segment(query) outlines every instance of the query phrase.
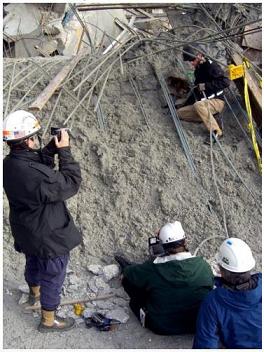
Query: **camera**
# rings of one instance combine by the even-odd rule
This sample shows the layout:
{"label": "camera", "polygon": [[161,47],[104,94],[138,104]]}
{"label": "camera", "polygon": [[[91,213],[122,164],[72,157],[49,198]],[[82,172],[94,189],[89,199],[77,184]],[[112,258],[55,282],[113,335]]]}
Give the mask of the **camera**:
{"label": "camera", "polygon": [[165,255],[165,252],[163,246],[160,241],[157,237],[150,237],[148,240],[149,248],[149,252],[151,256],[158,257]]}
{"label": "camera", "polygon": [[[57,136],[58,140],[59,142],[61,138],[61,129],[63,128],[51,127],[50,132],[52,136]],[[65,128],[65,129],[69,134],[70,130],[69,128]]]}

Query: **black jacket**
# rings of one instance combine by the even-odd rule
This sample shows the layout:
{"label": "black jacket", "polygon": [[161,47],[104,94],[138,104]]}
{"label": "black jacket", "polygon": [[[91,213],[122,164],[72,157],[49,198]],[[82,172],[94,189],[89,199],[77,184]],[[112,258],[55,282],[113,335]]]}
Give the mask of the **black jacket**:
{"label": "black jacket", "polygon": [[51,258],[65,254],[82,242],[81,235],[75,226],[72,218],[65,205],[64,201],[77,193],[81,182],[81,174],[79,165],[73,158],[69,147],[58,149],[59,161],[59,171],[53,170],[54,162],[54,155],[45,147],[41,153],[24,150],[11,151],[9,155],[4,159],[3,168],[3,175],[4,187],[10,206],[10,212],[9,216],[12,233],[15,240],[15,248],[20,251],[26,254],[39,256],[41,258]]}
{"label": "black jacket", "polygon": [[[225,76],[224,72],[220,66],[216,63],[206,58],[206,61],[198,66],[194,71],[195,81],[195,85],[201,83],[205,83],[205,93],[207,97],[211,96],[211,95],[221,91],[228,87],[230,83],[229,79]],[[195,92],[199,101],[202,97],[203,99],[203,94],[197,90]],[[223,94],[215,98],[224,100]]]}

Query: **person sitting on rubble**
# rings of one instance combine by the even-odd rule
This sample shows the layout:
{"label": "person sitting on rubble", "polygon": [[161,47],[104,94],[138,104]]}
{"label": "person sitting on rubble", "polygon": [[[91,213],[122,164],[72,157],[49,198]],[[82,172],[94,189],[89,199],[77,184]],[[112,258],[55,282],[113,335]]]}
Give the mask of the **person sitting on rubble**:
{"label": "person sitting on rubble", "polygon": [[[177,109],[177,113],[180,119],[191,122],[203,122],[210,133],[212,131],[213,142],[222,137],[223,132],[222,131],[213,115],[220,113],[223,111],[225,105],[223,93],[225,88],[229,86],[230,82],[219,65],[203,55],[197,45],[195,50],[192,46],[187,45],[183,47],[183,60],[191,63],[192,68],[194,68],[194,74],[195,78],[193,91],[193,95],[187,101],[184,107]],[[205,143],[210,144],[208,138]]]}
{"label": "person sitting on rubble", "polygon": [[[82,237],[75,225],[71,216],[65,205],[65,200],[77,194],[81,181],[81,172],[79,163],[74,160],[70,149],[68,132],[64,129],[59,130],[60,135],[54,136],[45,148],[41,149],[41,139],[39,135],[41,128],[39,121],[32,113],[23,110],[19,110],[9,114],[3,121],[3,138],[9,147],[11,152],[5,157],[3,164],[3,183],[5,192],[9,201],[10,211],[9,217],[12,234],[14,238],[14,246],[16,251],[24,253],[26,261],[24,275],[29,288],[29,300],[27,304],[31,309],[41,305],[41,321],[38,327],[38,331],[45,333],[56,331],[61,332],[71,329],[75,326],[75,320],[71,317],[61,318],[56,315],[56,310],[60,303],[60,295],[66,273],[70,250],[81,243]],[[54,160],[56,154],[58,154],[59,170],[54,170],[55,165]]]}
{"label": "person sitting on rubble", "polygon": [[258,273],[252,274],[251,272],[255,265],[255,261],[250,248],[245,242],[237,238],[229,238],[224,241],[220,247],[218,255],[218,264],[220,269],[221,277],[216,278],[216,288],[209,293],[201,305],[197,321],[197,327],[193,347],[199,349],[209,348],[218,349],[220,344],[229,349],[261,349],[262,345],[261,341],[262,337],[262,274]]}
{"label": "person sitting on rubble", "polygon": [[186,333],[193,333],[195,330],[195,323],[200,304],[204,298],[213,286],[213,274],[209,265],[202,257],[193,256],[188,250],[184,231],[180,222],[176,221],[173,223],[167,223],[160,229],[157,236],[149,239],[159,243],[162,250],[154,260],[149,260],[141,264],[132,264],[122,257],[116,255],[115,258],[122,268],[122,285],[130,297],[130,307],[143,326],[160,335],[172,335]]}

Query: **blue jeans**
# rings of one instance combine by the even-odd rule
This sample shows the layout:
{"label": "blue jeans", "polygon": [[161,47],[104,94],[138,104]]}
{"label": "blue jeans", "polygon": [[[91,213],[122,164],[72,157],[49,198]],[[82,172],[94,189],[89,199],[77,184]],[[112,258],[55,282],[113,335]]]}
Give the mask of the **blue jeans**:
{"label": "blue jeans", "polygon": [[39,258],[35,256],[30,255],[26,255],[25,278],[27,284],[31,287],[36,286],[40,286],[40,299],[41,307],[45,310],[53,311],[57,308],[60,303],[60,297],[61,291],[66,274],[66,270],[69,259],[69,254],[65,254],[67,255],[60,256],[50,259],[45,259]]}

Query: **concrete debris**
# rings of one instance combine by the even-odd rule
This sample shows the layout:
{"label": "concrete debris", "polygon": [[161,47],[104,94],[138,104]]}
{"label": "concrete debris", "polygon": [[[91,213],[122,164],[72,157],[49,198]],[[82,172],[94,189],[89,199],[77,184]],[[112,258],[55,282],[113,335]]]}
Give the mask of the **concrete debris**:
{"label": "concrete debris", "polygon": [[87,270],[91,272],[96,275],[99,275],[103,273],[103,267],[101,265],[95,264],[91,264],[87,266]]}
{"label": "concrete debris", "polygon": [[19,285],[18,288],[18,290],[22,292],[23,293],[29,294],[29,289],[28,285]]}
{"label": "concrete debris", "polygon": [[99,301],[93,301],[96,308],[97,310],[98,308],[101,309],[108,310],[113,308],[114,306],[114,304],[109,300],[101,301],[97,300]]}
{"label": "concrete debris", "polygon": [[70,275],[69,278],[69,284],[72,285],[77,286],[81,283],[81,279],[75,275]]}
{"label": "concrete debris", "polygon": [[115,264],[110,264],[112,265],[108,265],[103,268],[103,277],[106,282],[110,281],[112,279],[119,276],[120,271],[119,266]]}
{"label": "concrete debris", "polygon": [[105,282],[101,277],[95,277],[91,279],[88,284],[91,290],[95,293],[107,293],[111,292],[111,290],[110,286],[106,283]]}
{"label": "concrete debris", "polygon": [[[261,52],[262,48],[262,31],[259,31],[259,32],[248,34],[243,37],[242,46],[250,48],[260,50]],[[256,29],[260,27],[260,22],[258,25],[258,23],[245,26],[244,32],[245,30],[245,32]]]}
{"label": "concrete debris", "polygon": [[88,308],[86,308],[83,312],[83,316],[84,318],[88,318],[91,317],[94,312],[94,311]]}
{"label": "concrete debris", "polygon": [[21,297],[18,303],[20,305],[21,305],[27,302],[28,300],[28,294],[22,293]]}
{"label": "concrete debris", "polygon": [[116,305],[122,307],[127,307],[128,305],[128,300],[125,299],[120,297],[114,297],[113,299],[112,297],[112,302]]}
{"label": "concrete debris", "polygon": [[26,4],[21,3],[17,4],[9,4],[5,6],[5,10],[8,14],[4,17],[3,24],[3,33],[10,37],[15,41],[19,39],[24,36],[28,36],[39,29],[39,24],[41,20],[41,12],[39,9],[37,4]]}
{"label": "concrete debris", "polygon": [[121,323],[125,323],[129,320],[129,316],[125,311],[124,309],[118,308],[111,311],[106,314],[106,317],[112,319],[116,319],[120,321]]}

